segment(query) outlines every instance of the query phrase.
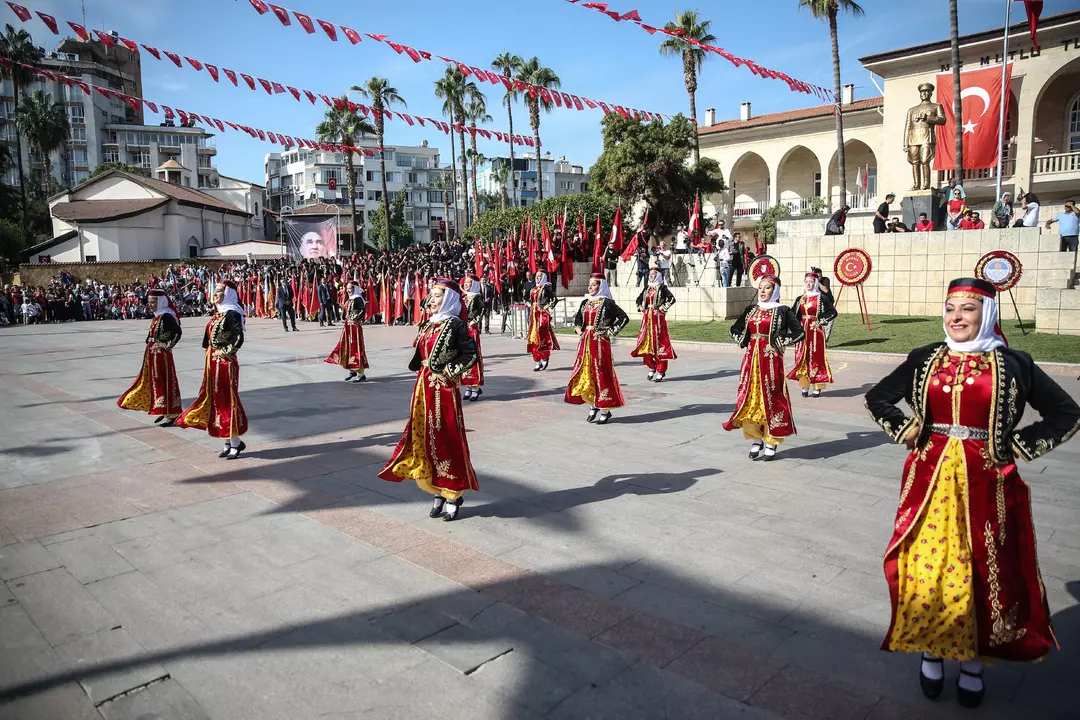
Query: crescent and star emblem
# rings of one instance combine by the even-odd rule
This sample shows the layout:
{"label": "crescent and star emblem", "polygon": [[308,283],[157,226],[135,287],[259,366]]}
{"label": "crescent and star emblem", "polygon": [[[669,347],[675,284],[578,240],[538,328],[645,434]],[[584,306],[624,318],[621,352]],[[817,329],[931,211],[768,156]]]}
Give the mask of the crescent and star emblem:
{"label": "crescent and star emblem", "polygon": [[[960,95],[961,103],[965,97],[976,96],[983,101],[984,106],[982,111],[979,115],[979,119],[989,110],[991,103],[989,93],[982,87],[975,86],[963,89]],[[974,133],[977,125],[969,119],[962,125],[964,133]]]}

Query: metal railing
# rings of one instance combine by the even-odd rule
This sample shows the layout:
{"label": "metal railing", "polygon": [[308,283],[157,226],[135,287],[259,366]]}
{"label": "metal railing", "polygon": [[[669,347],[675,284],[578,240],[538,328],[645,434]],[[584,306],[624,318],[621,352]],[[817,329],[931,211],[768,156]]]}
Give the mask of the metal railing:
{"label": "metal railing", "polygon": [[1033,176],[1068,173],[1080,173],[1080,151],[1066,153],[1056,153],[1033,157],[1034,165]]}
{"label": "metal railing", "polygon": [[768,201],[743,201],[741,202],[735,202],[732,206],[732,217],[736,219],[745,218],[760,217],[768,206]]}

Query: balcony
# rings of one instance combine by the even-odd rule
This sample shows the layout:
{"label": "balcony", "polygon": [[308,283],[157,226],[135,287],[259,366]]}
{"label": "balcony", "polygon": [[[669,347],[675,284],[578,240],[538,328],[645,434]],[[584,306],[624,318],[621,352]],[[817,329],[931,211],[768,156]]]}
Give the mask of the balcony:
{"label": "balcony", "polygon": [[737,220],[742,219],[759,218],[768,206],[767,201],[745,201],[734,203],[732,209],[732,217]]}
{"label": "balcony", "polygon": [[1070,180],[1074,181],[1080,178],[1080,151],[1066,153],[1057,153],[1033,157],[1033,180],[1041,181]]}

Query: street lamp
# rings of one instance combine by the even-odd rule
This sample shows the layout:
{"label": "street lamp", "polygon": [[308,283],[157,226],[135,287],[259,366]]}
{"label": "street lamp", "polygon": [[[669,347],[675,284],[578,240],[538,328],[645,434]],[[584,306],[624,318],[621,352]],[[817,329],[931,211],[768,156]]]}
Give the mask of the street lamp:
{"label": "street lamp", "polygon": [[279,235],[282,259],[288,256],[285,250],[284,232],[285,234],[285,222],[284,217],[286,212],[291,213],[293,212],[293,207],[284,204],[279,210]]}

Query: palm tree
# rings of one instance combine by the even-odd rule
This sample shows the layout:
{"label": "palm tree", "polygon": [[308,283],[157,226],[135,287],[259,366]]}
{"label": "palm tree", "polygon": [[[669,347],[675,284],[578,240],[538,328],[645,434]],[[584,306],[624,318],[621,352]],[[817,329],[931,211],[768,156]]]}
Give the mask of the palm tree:
{"label": "palm tree", "polygon": [[486,98],[478,88],[476,94],[470,98],[464,109],[465,115],[469,122],[470,136],[470,147],[471,177],[473,197],[473,214],[475,218],[479,213],[477,170],[478,165],[484,161],[484,157],[477,152],[476,130],[477,124],[491,122],[493,118],[487,114]]}
{"label": "palm tree", "polygon": [[[0,54],[10,60],[30,66],[36,66],[44,55],[44,51],[33,44],[30,34],[22,29],[16,29],[10,24],[6,24],[4,33],[0,38]],[[14,110],[18,111],[21,92],[32,80],[31,72],[19,65],[13,63],[9,66],[0,66],[0,78],[10,78],[13,84]],[[26,199],[21,134],[16,135],[16,151],[20,191],[20,202],[24,229],[26,225]]]}
{"label": "palm tree", "polygon": [[[659,50],[661,55],[677,57],[682,60],[685,86],[689,97],[690,118],[696,120],[696,100],[697,78],[707,54],[703,48],[688,41],[693,39],[699,43],[710,44],[716,41],[716,37],[709,32],[711,21],[699,19],[697,11],[676,12],[675,22],[667,22],[665,30],[682,32],[680,37],[669,37],[661,43]],[[694,161],[695,165],[700,161],[697,134],[695,131]]]}
{"label": "palm tree", "polygon": [[44,188],[47,195],[53,181],[51,153],[63,145],[69,133],[69,123],[64,107],[53,101],[52,96],[37,89],[32,95],[25,99],[13,115],[17,128],[29,141],[31,148],[37,149],[42,155],[45,169]]}
{"label": "palm tree", "polygon": [[[441,190],[443,195],[444,213],[444,220],[448,234],[450,226],[449,209],[450,203],[449,198],[449,194],[453,189],[454,185],[454,181],[447,176],[445,172],[439,172],[433,176],[430,186],[437,190]],[[456,197],[455,199],[455,214],[456,212]]]}
{"label": "palm tree", "polygon": [[807,8],[815,19],[826,19],[829,25],[832,51],[834,86],[834,99],[837,110],[834,114],[836,119],[837,151],[839,179],[839,206],[842,207],[846,202],[846,167],[841,100],[841,76],[838,44],[837,21],[838,14],[842,11],[854,17],[864,16],[864,9],[853,0],[799,0],[799,6]]}
{"label": "palm tree", "polygon": [[[521,67],[523,63],[521,58],[508,52],[504,52],[492,61],[492,67],[501,72],[505,78],[510,79]],[[512,104],[518,93],[512,84],[504,95],[503,101],[508,113],[509,135],[508,141],[509,147],[511,180],[515,179],[513,174],[514,158],[513,125],[513,119]],[[514,181],[513,188],[512,206],[517,206],[516,183]]]}
{"label": "palm tree", "polygon": [[511,175],[510,166],[503,162],[498,162],[493,165],[491,176],[494,182],[501,187],[501,209],[505,210],[508,204],[508,199],[507,185]]}
{"label": "palm tree", "polygon": [[955,156],[955,172],[956,182],[963,183],[963,150],[962,141],[963,137],[960,68],[960,49],[958,29],[958,19],[957,0],[949,0],[950,24],[951,56],[950,60],[952,73]]}
{"label": "palm tree", "polygon": [[[443,112],[451,117],[451,123],[458,126],[462,175],[461,187],[463,196],[462,208],[466,227],[471,222],[469,216],[468,168],[464,136],[465,120],[465,104],[481,94],[475,82],[467,80],[463,73],[456,67],[448,67],[443,77],[435,82],[435,93],[438,98],[444,100]],[[451,134],[452,169],[454,167],[453,130]]]}
{"label": "palm tree", "polygon": [[362,86],[352,86],[350,90],[370,99],[374,116],[374,124],[377,141],[379,148],[381,191],[386,232],[388,241],[392,225],[390,205],[387,188],[384,143],[385,137],[384,132],[385,114],[392,106],[399,104],[404,107],[406,103],[395,88],[389,84],[388,79],[377,77],[372,77]]}
{"label": "palm tree", "polygon": [[[533,132],[537,164],[537,201],[543,201],[542,176],[541,145],[539,133],[540,119],[540,109],[550,113],[553,106],[552,101],[544,98],[542,93],[538,91],[526,93],[525,99],[530,115],[530,122]],[[535,56],[527,61],[523,62],[518,72],[518,78],[536,88],[553,89],[561,87],[561,82],[557,75],[549,68],[541,66],[538,58]]]}
{"label": "palm tree", "polygon": [[[480,211],[480,202],[482,193],[480,192],[477,179],[477,168],[484,164],[488,159],[485,155],[477,150],[474,146],[468,151],[467,156],[471,167],[472,197],[472,206],[474,219],[479,216]],[[475,144],[475,137],[472,142]]]}
{"label": "palm tree", "polygon": [[[327,110],[322,121],[316,127],[315,132],[320,142],[337,144],[355,147],[362,136],[376,134],[376,129],[371,122],[348,108],[347,97],[341,97],[342,107],[334,107]],[[362,247],[359,242],[360,235],[357,220],[355,196],[356,176],[353,159],[354,153],[350,151],[345,151],[345,164],[347,176],[347,190],[349,198],[350,214],[354,251],[360,251]]]}

